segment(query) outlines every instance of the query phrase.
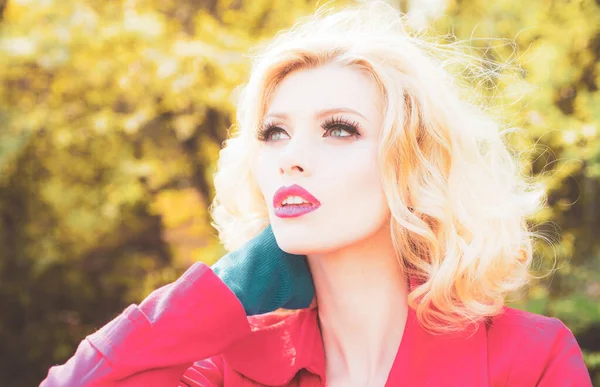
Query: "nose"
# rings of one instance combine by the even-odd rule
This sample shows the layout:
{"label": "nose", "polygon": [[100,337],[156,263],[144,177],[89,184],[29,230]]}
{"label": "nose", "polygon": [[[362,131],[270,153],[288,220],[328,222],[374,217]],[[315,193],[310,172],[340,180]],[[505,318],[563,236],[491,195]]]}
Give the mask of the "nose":
{"label": "nose", "polygon": [[308,141],[304,141],[297,137],[291,139],[281,151],[279,159],[279,167],[281,175],[292,175],[297,174],[308,175],[312,170],[309,164],[310,152],[310,148]]}

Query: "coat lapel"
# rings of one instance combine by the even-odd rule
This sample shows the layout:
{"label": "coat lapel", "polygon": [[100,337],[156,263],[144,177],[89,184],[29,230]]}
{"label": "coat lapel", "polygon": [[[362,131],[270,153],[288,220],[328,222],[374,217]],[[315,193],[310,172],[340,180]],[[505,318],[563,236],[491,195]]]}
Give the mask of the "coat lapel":
{"label": "coat lapel", "polygon": [[485,323],[478,324],[478,329],[454,334],[435,335],[428,332],[418,323],[415,311],[410,308],[407,323],[401,344],[390,372],[386,386],[425,386],[446,387],[463,386],[476,387],[489,385],[487,361],[487,339]]}

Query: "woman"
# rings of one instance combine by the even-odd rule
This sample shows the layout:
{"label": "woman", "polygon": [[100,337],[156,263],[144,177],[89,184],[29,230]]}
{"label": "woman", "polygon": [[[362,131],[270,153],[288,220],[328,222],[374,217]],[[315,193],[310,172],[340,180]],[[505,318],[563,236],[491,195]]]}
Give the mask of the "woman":
{"label": "woman", "polygon": [[258,55],[238,107],[239,131],[221,151],[212,213],[221,239],[230,252],[211,268],[197,262],[177,281],[155,291],[139,305],[131,305],[121,315],[81,342],[74,356],[64,365],[51,368],[43,386],[474,386],[591,386],[580,350],[570,330],[558,320],[504,307],[505,296],[527,283],[532,253],[531,236],[524,219],[539,207],[543,194],[521,178],[493,120],[460,97],[460,91],[439,61],[430,56],[435,48],[405,34],[398,14],[383,2],[327,14],[322,12],[279,35]]}

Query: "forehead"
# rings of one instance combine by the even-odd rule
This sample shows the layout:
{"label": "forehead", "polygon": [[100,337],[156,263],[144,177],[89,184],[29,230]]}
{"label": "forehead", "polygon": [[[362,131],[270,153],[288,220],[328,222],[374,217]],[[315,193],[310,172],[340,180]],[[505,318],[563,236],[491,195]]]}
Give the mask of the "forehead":
{"label": "forehead", "polygon": [[331,109],[342,109],[346,108],[358,111],[370,121],[375,123],[381,114],[379,106],[381,101],[376,82],[367,73],[356,68],[342,66],[335,64],[329,64],[317,68],[297,70],[286,76],[274,91],[270,104],[267,108],[267,114],[273,113],[278,114],[299,115]]}

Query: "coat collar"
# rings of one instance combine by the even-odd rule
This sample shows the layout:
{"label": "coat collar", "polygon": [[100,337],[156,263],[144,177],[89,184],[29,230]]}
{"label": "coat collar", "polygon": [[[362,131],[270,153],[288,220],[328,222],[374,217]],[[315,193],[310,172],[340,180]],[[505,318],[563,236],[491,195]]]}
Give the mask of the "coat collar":
{"label": "coat collar", "polygon": [[[223,355],[226,362],[239,373],[261,384],[273,386],[280,386],[288,384],[300,370],[305,369],[325,380],[325,358],[323,344],[318,322],[318,308],[281,313],[277,312],[247,318],[251,328],[251,334],[228,349]],[[450,335],[434,335],[421,328],[414,309],[410,308],[401,344],[389,375],[387,385],[396,385],[400,383],[408,385],[465,385],[474,386],[487,385],[487,337],[485,324],[481,323],[477,329]],[[413,289],[414,282],[410,281]]]}
{"label": "coat collar", "polygon": [[303,368],[323,378],[325,371],[325,362],[324,351],[318,321],[318,314],[317,309],[304,309],[292,312],[272,313],[254,316],[248,318],[251,329],[251,334],[228,349],[223,355],[226,362],[236,371],[253,380],[262,384],[273,386],[285,385]]}

